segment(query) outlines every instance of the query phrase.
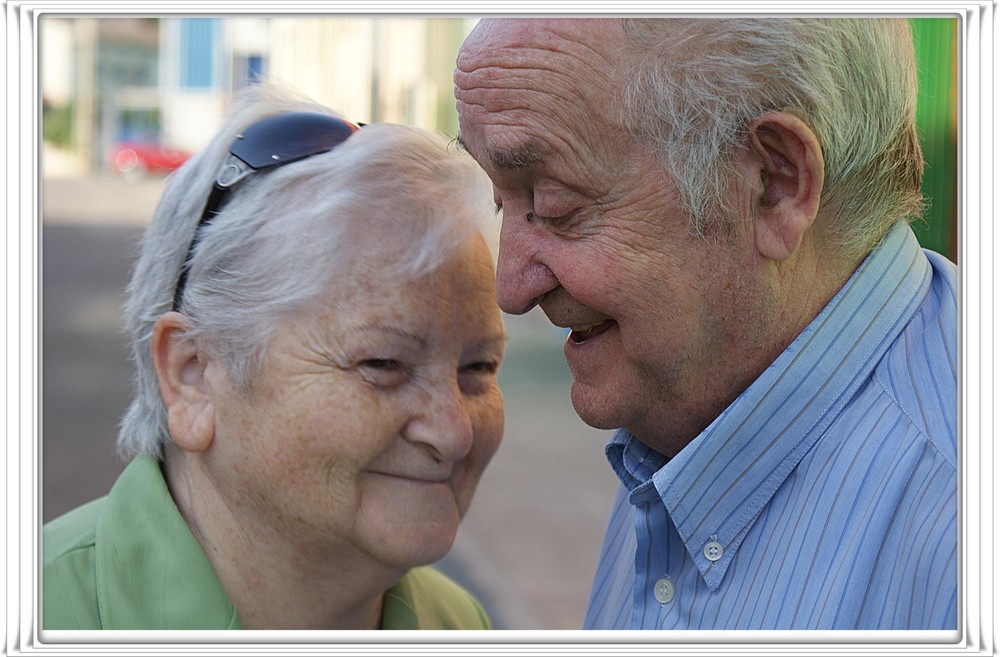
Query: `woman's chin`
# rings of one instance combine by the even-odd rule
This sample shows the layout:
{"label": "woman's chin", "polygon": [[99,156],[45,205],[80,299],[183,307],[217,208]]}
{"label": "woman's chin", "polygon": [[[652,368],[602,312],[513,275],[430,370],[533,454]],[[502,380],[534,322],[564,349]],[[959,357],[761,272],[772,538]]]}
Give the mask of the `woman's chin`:
{"label": "woman's chin", "polygon": [[445,557],[452,547],[455,539],[455,531],[441,527],[440,531],[427,531],[409,532],[404,536],[395,536],[387,537],[385,541],[378,545],[371,548],[370,553],[378,560],[397,569],[404,570],[435,563]]}
{"label": "woman's chin", "polygon": [[380,512],[380,517],[367,527],[364,521],[355,526],[356,542],[364,545],[366,551],[379,561],[401,569],[407,569],[436,562],[449,552],[455,540],[460,520],[458,508],[453,503],[437,505],[427,504],[410,505],[405,502],[399,502],[390,506],[380,504],[375,506]]}

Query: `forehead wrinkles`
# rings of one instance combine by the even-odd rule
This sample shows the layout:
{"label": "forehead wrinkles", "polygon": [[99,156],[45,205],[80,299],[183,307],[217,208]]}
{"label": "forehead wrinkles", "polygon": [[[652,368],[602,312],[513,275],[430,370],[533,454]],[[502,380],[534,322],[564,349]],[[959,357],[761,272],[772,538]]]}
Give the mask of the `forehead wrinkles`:
{"label": "forehead wrinkles", "polygon": [[620,120],[614,100],[618,87],[621,50],[603,38],[586,36],[598,27],[598,21],[577,20],[560,22],[558,30],[539,25],[533,20],[511,21],[499,29],[492,25],[470,37],[460,50],[455,73],[455,92],[464,134],[468,127],[483,131],[488,158],[499,169],[519,169],[555,156],[573,154],[588,161],[604,158],[609,151],[607,141],[619,133]]}
{"label": "forehead wrinkles", "polygon": [[509,22],[507,30],[486,29],[484,34],[473,33],[460,50],[454,78],[456,97],[460,104],[478,105],[488,112],[521,108],[529,110],[524,101],[533,94],[551,95],[555,100],[570,103],[578,103],[589,98],[594,100],[611,90],[617,60],[600,39],[586,39],[580,23],[563,21],[570,28],[559,31],[538,25],[536,21],[522,19]]}

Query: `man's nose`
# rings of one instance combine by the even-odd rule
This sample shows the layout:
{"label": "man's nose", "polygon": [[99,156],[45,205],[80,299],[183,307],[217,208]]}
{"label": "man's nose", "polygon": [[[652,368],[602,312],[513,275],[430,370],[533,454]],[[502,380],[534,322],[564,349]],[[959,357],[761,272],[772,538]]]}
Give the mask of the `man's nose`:
{"label": "man's nose", "polygon": [[503,311],[510,314],[519,315],[527,312],[540,303],[544,296],[559,285],[558,280],[546,262],[544,228],[526,221],[523,214],[508,214],[505,209],[501,227],[497,269],[496,296],[498,304]]}

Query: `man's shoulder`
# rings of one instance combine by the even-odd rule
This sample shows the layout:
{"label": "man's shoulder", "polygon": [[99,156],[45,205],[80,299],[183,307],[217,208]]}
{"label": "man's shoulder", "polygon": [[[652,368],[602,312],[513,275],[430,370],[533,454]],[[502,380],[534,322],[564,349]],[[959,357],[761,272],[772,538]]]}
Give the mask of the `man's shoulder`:
{"label": "man's shoulder", "polygon": [[398,619],[396,629],[405,629],[400,625],[415,625],[412,629],[492,629],[491,623],[479,600],[463,587],[433,567],[426,566],[410,570],[387,594],[394,608],[403,610],[405,616],[411,617],[406,621]]}
{"label": "man's shoulder", "polygon": [[927,254],[933,268],[933,274],[926,294],[917,310],[881,360],[873,376],[883,392],[891,398],[912,425],[952,466],[956,466],[958,410],[957,387],[959,362],[957,344],[957,298],[955,292],[954,265],[936,254]]}

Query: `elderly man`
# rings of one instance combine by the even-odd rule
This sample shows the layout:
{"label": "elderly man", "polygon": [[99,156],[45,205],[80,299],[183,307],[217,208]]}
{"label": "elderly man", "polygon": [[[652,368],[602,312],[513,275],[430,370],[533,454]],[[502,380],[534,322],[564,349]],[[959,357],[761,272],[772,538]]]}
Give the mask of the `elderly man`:
{"label": "elderly man", "polygon": [[580,417],[593,427],[615,429],[605,453],[622,485],[612,508],[584,625],[596,629],[956,628],[957,622],[957,318],[955,265],[920,248],[906,221],[920,215],[922,161],[914,123],[915,69],[908,25],[904,20],[762,19],[518,19],[482,21],[462,46],[454,73],[462,143],[491,177],[503,215],[496,295],[503,310],[517,315],[539,305],[553,324],[570,329],[564,352],[573,375],[571,398]]}

